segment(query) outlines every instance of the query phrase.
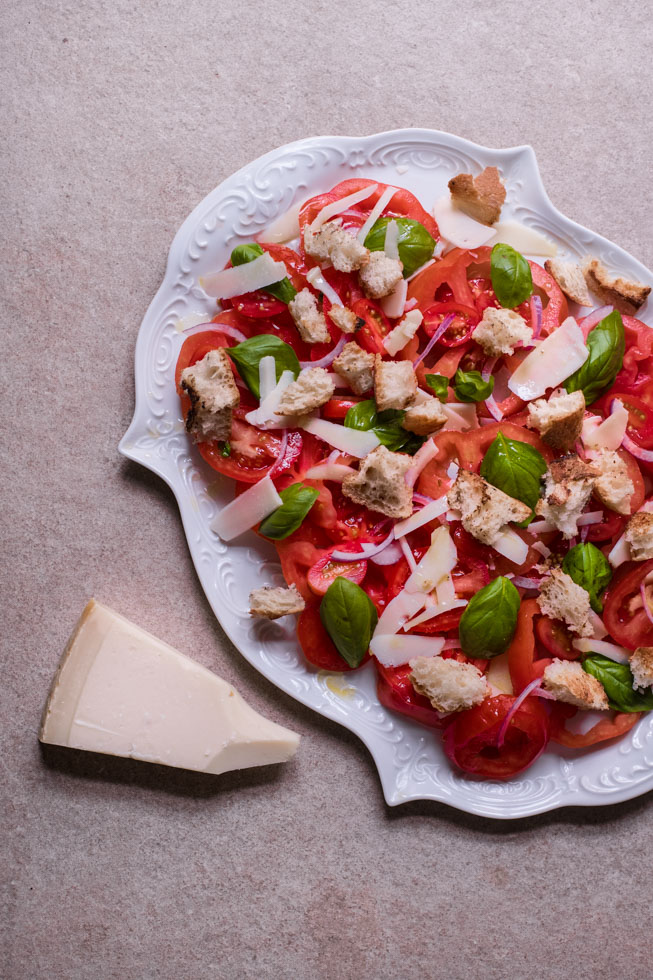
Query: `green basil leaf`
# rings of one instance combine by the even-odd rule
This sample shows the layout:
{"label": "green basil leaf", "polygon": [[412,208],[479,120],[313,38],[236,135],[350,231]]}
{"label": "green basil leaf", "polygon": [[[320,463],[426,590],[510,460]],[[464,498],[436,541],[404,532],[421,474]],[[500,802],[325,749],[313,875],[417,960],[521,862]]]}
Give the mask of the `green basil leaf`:
{"label": "green basil leaf", "polygon": [[526,259],[508,244],[498,243],[493,248],[491,254],[491,280],[496,297],[502,307],[511,308],[517,307],[531,296],[533,292],[533,284],[531,270]]}
{"label": "green basil leaf", "polygon": [[[490,483],[510,496],[526,504],[533,509],[539,499],[541,478],[547,469],[547,464],[539,451],[529,444],[521,441],[509,439],[499,432],[485,454],[480,469],[480,475]],[[520,526],[525,526],[532,520],[532,516]]]}
{"label": "green basil leaf", "polygon": [[350,428],[367,431],[373,428],[377,420],[376,404],[372,398],[358,403],[350,408],[345,416],[344,425]]}
{"label": "green basil leaf", "polygon": [[229,441],[225,441],[221,447],[221,456],[227,458],[231,455],[231,445]]}
{"label": "green basil leaf", "polygon": [[462,650],[469,656],[481,658],[491,658],[504,652],[509,646],[515,631],[520,604],[519,592],[509,579],[501,576],[497,578],[474,595],[470,600],[462,615],[459,626],[459,638]]}
{"label": "green basil leaf", "polygon": [[259,377],[259,361],[266,356],[273,356],[275,361],[276,377],[278,382],[283,371],[288,370],[292,371],[295,378],[299,375],[300,369],[299,361],[293,348],[275,335],[259,334],[233,347],[227,349],[228,354],[235,364],[243,380],[256,397],[260,398]]}
{"label": "green basil leaf", "polygon": [[563,383],[568,392],[582,390],[585,397],[586,405],[590,405],[608,388],[612,385],[622,365],[625,349],[625,336],[622,318],[618,311],[614,311],[597,324],[590,332],[587,338],[587,345],[589,349],[589,355],[583,365]]}
{"label": "green basil leaf", "polygon": [[387,226],[391,220],[396,220],[398,227],[398,247],[399,257],[403,265],[403,275],[405,279],[431,259],[436,243],[424,226],[415,220],[406,218],[394,218],[387,216],[378,219],[367,234],[364,244],[370,251],[384,251]]}
{"label": "green basil leaf", "polygon": [[610,583],[612,576],[612,569],[604,554],[593,544],[588,542],[578,544],[569,550],[563,559],[562,570],[571,577],[574,582],[588,592],[592,609],[597,613],[602,613],[603,605],[600,597]]}
{"label": "green basil leaf", "polygon": [[486,382],[479,371],[464,371],[459,368],[456,372],[453,381],[454,392],[458,401],[467,403],[483,401],[491,395],[494,387],[494,377],[490,376]]}
{"label": "green basil leaf", "polygon": [[359,666],[368,650],[370,641],[378,620],[376,608],[363,589],[349,579],[338,576],[329,587],[320,605],[320,617],[323,624],[339,653],[350,667],[354,668]]}
{"label": "green basil leaf", "polygon": [[311,487],[306,487],[301,483],[296,483],[279,492],[283,503],[260,524],[259,530],[262,535],[273,540],[283,540],[298,529],[316,501],[319,495],[319,491]]}
{"label": "green basil leaf", "polygon": [[[249,243],[236,246],[232,251],[230,258],[233,266],[249,263],[264,253],[264,249],[256,243]],[[268,293],[283,302],[287,304],[295,297],[297,291],[287,277],[264,288],[263,291]]]}
{"label": "green basil leaf", "polygon": [[449,384],[449,379],[445,376],[438,374],[426,374],[425,377],[426,382],[441,402],[446,402],[447,396],[447,391]]}
{"label": "green basil leaf", "polygon": [[621,664],[599,654],[591,653],[584,660],[582,664],[584,670],[599,681],[603,685],[609,700],[610,708],[622,712],[636,712],[653,710],[653,692],[647,691],[643,693],[633,690],[633,676],[628,664]]}
{"label": "green basil leaf", "polygon": [[402,410],[386,410],[377,414],[375,401],[371,399],[359,403],[348,410],[343,424],[347,427],[363,430],[373,430],[382,444],[391,451],[395,452],[402,451],[412,455],[419,449],[424,442],[424,438],[402,428],[401,423],[405,414]]}

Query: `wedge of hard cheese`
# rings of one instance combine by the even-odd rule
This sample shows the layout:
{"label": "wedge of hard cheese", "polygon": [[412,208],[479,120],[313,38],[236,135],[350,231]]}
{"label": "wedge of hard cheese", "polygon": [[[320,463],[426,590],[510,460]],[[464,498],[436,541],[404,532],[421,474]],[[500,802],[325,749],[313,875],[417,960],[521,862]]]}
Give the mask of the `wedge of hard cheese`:
{"label": "wedge of hard cheese", "polygon": [[215,774],[231,770],[287,761],[295,754],[300,736],[264,718],[247,705],[231,685],[112,610],[92,599],[86,606],[68,642],[55,677],[44,710],[39,737],[43,742]]}

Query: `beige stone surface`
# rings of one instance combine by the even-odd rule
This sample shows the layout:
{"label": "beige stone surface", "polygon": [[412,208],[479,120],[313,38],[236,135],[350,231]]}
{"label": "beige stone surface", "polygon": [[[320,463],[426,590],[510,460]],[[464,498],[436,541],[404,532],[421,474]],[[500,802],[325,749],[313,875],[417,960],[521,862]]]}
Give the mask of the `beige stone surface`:
{"label": "beige stone surface", "polygon": [[[650,5],[594,3],[345,0],[233,2],[3,0],[0,4],[2,353],[2,517],[3,521],[1,721],[2,800],[0,974],[6,980],[282,980],[348,980],[650,976],[650,797],[593,812],[571,810],[503,825],[424,803],[386,809],[373,763],[357,739],[278,692],[237,654],[215,621],[194,574],[174,500],[161,481],[117,456],[117,445],[133,409],[132,351],[141,318],[161,279],[170,240],[184,217],[223,177],[274,146],[314,133],[363,134],[405,126],[439,127],[488,145],[533,144],[550,197],[566,214],[609,236],[652,267],[650,160],[653,134]],[[91,594],[230,679],[256,708],[305,736],[297,759],[287,766],[210,779],[128,762],[39,749],[36,732],[42,704],[67,634]]]}

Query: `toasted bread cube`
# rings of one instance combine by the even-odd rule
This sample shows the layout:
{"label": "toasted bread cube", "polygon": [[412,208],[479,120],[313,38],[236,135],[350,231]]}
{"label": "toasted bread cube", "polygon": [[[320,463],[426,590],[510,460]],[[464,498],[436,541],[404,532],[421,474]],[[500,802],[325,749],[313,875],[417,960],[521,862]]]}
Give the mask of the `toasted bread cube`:
{"label": "toasted bread cube", "polygon": [[647,299],[651,291],[651,287],[634,280],[627,280],[621,277],[611,277],[605,266],[597,258],[587,257],[583,265],[583,272],[587,286],[602,302],[612,305],[623,314],[634,316]]}
{"label": "toasted bread cube", "polygon": [[633,689],[645,689],[649,687],[653,687],[653,647],[638,647],[630,657],[630,668],[633,675]]}
{"label": "toasted bread cube", "polygon": [[488,225],[493,225],[500,217],[501,209],[506,197],[506,192],[496,167],[486,167],[476,179],[470,174],[465,173],[457,175],[449,181],[448,185],[454,205],[474,219]]}
{"label": "toasted bread cube", "polygon": [[294,584],[288,588],[267,586],[250,592],[250,615],[254,617],[276,619],[286,615],[300,613],[305,609],[305,602]]}
{"label": "toasted bread cube", "polygon": [[358,318],[354,312],[345,306],[332,305],[329,311],[328,316],[332,321],[343,333],[350,334],[354,333],[356,329]]}
{"label": "toasted bread cube", "polygon": [[558,568],[553,568],[549,576],[542,582],[538,602],[541,612],[550,618],[563,621],[569,628],[573,632],[580,636],[591,636],[594,631],[589,619],[591,607],[589,595],[587,591],[575,583],[570,576]]}
{"label": "toasted bread cube", "polygon": [[545,260],[544,266],[546,271],[551,275],[567,298],[584,307],[590,307],[592,303],[581,267],[575,262],[566,262],[560,259],[554,258]]}
{"label": "toasted bread cube", "polygon": [[181,378],[181,387],[189,394],[191,406],[186,419],[186,429],[200,442],[215,440],[220,441],[227,441],[231,435],[232,410],[239,404],[240,396],[234,378],[231,362],[225,350],[220,348],[208,352],[203,359],[182,371]]}
{"label": "toasted bread cube", "polygon": [[512,521],[520,522],[525,520],[531,515],[531,509],[525,504],[511,497],[489,483],[479,475],[460,468],[455,482],[448,494],[449,508],[460,511],[463,527],[478,540],[491,546],[497,539],[505,525]]}
{"label": "toasted bread cube", "polygon": [[377,354],[375,358],[374,369],[374,388],[376,404],[379,411],[390,409],[403,410],[414,402],[418,388],[417,379],[411,362],[407,360],[397,361],[384,361],[381,355]]}
{"label": "toasted bread cube", "polygon": [[532,339],[532,329],[520,315],[512,310],[489,307],[484,310],[483,317],[473,332],[473,338],[489,356],[497,356],[503,354],[512,354],[517,344],[521,342],[525,343]]}
{"label": "toasted bread cube", "polygon": [[634,561],[643,561],[653,558],[653,514],[645,512],[637,512],[629,519],[624,536],[630,546],[631,556]]}
{"label": "toasted bread cube", "polygon": [[572,449],[581,433],[585,409],[585,400],[582,390],[570,393],[552,394],[547,403],[543,397],[528,404],[528,426],[539,431],[543,441],[555,449],[565,451]]}
{"label": "toasted bread cube", "polygon": [[348,342],[333,363],[333,370],[345,380],[353,392],[360,395],[370,390],[373,385],[373,372],[375,360],[375,355],[363,350],[354,342]]}
{"label": "toasted bread cube", "polygon": [[330,262],[336,270],[346,273],[350,273],[359,269],[368,261],[369,251],[354,235],[342,228],[337,221],[325,223],[317,232],[313,232],[309,225],[304,228],[304,246],[307,254],[320,262]]}
{"label": "toasted bread cube", "polygon": [[301,337],[306,343],[328,343],[331,339],[324,315],[318,308],[317,299],[308,288],[304,288],[289,302],[288,309],[297,327]]}
{"label": "toasted bread cube", "polygon": [[429,435],[441,429],[446,423],[448,418],[440,401],[436,398],[430,398],[415,405],[411,406],[406,410],[404,418],[401,423],[403,428],[418,435]]}
{"label": "toasted bread cube", "polygon": [[584,671],[581,664],[577,661],[567,661],[556,658],[550,665],[546,667],[543,676],[543,687],[554,695],[557,700],[571,704],[583,710],[607,710],[609,706],[607,695],[602,685],[596,678]]}
{"label": "toasted bread cube", "polygon": [[342,485],[342,493],[356,503],[384,514],[389,517],[399,519],[409,517],[412,512],[412,488],[406,484],[405,475],[412,464],[412,458],[408,455],[392,452],[383,446],[377,446],[361,463],[358,472],[345,478]]}
{"label": "toasted bread cube", "polygon": [[604,506],[620,514],[626,515],[630,514],[630,502],[634,489],[634,485],[629,475],[628,468],[624,460],[616,451],[602,450],[594,456],[593,461],[600,473],[594,484],[594,494]]}
{"label": "toasted bread cube", "polygon": [[486,678],[474,665],[461,663],[453,659],[445,659],[437,657],[419,657],[408,662],[411,669],[410,680],[416,692],[428,698],[434,708],[441,713],[449,713],[465,710],[483,701],[489,694]]}
{"label": "toasted bread cube", "polygon": [[370,253],[368,262],[359,270],[359,280],[364,292],[369,298],[376,299],[384,297],[392,293],[402,277],[403,264],[397,259],[390,258],[383,252],[375,251]]}
{"label": "toasted bread cube", "polygon": [[596,479],[599,475],[598,468],[581,460],[575,453],[566,457],[552,461],[545,476],[544,497],[536,504],[536,513],[551,523],[569,539],[577,534],[577,520],[591,496]]}
{"label": "toasted bread cube", "polygon": [[322,406],[333,396],[335,385],[327,370],[318,367],[303,370],[295,381],[290,384],[283,393],[277,409],[278,414],[286,416],[299,416],[307,413]]}

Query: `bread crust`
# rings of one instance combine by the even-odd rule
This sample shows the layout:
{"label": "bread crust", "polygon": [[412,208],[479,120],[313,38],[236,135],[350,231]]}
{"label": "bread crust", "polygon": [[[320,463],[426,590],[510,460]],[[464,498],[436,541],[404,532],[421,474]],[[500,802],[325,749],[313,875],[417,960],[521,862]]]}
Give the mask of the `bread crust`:
{"label": "bread crust", "polygon": [[448,184],[453,203],[462,211],[483,224],[492,225],[499,219],[502,206],[505,201],[506,192],[497,167],[487,167],[476,177],[466,173],[459,174],[450,180]]}

